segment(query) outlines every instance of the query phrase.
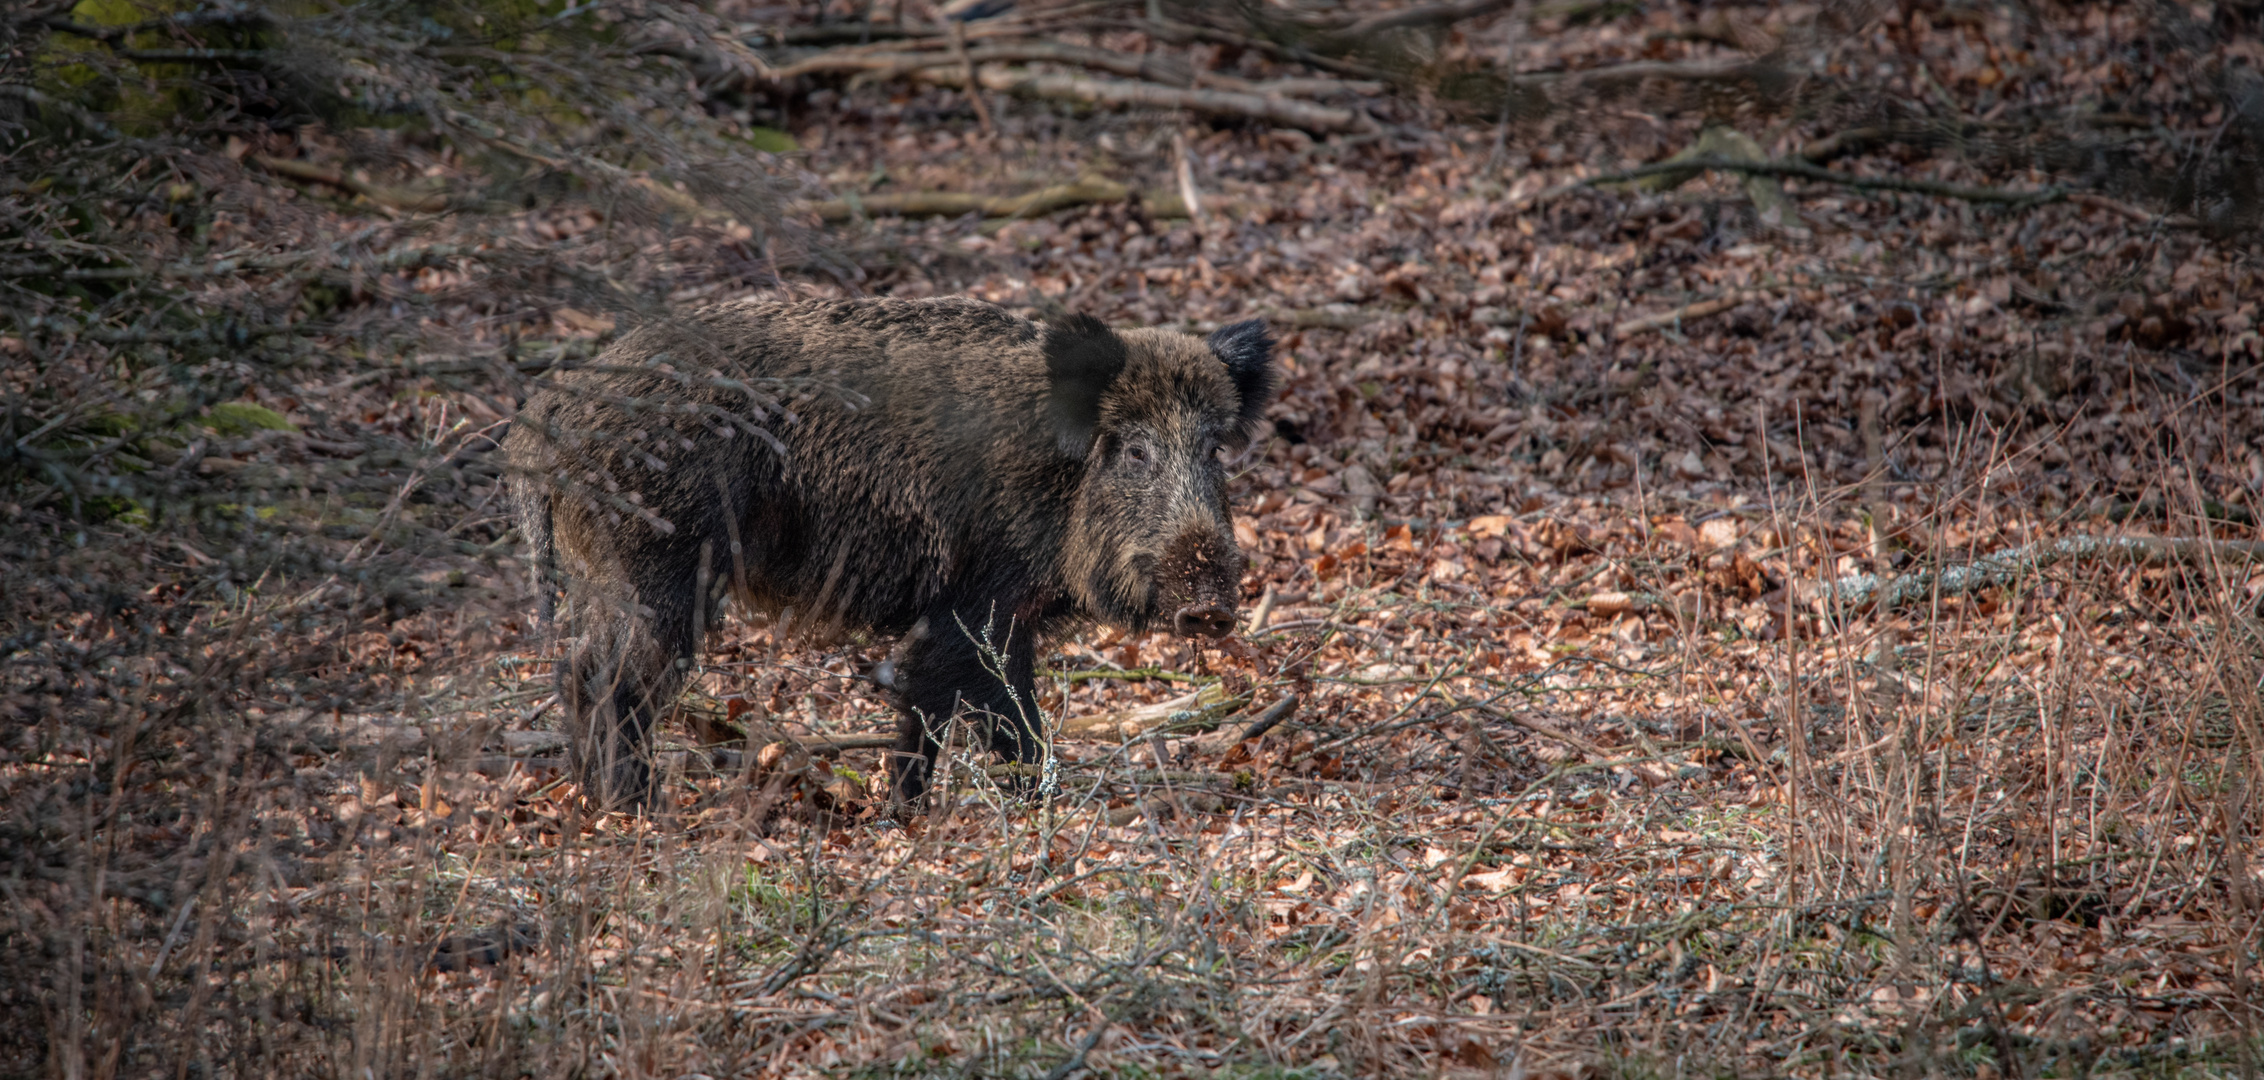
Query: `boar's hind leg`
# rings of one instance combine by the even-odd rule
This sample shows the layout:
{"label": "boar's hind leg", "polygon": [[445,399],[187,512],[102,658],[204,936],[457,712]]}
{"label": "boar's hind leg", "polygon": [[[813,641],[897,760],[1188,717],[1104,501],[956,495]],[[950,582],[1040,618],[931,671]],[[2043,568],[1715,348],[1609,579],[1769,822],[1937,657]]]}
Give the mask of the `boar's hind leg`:
{"label": "boar's hind leg", "polygon": [[1012,763],[1033,762],[1042,754],[1041,718],[1034,686],[1035,639],[1027,629],[1009,626],[1003,616],[993,620],[987,648],[977,639],[985,635],[982,617],[943,613],[926,618],[907,638],[897,678],[902,727],[890,761],[893,797],[900,805],[913,806],[926,792],[945,723],[955,715],[967,717],[986,738],[989,749]]}
{"label": "boar's hind leg", "polygon": [[628,809],[651,801],[652,729],[655,718],[670,707],[683,684],[696,639],[691,589],[639,589],[643,604],[625,602],[617,596],[589,597],[592,609],[582,621],[589,628],[574,645],[566,685],[569,731],[569,765],[588,798],[605,809]]}

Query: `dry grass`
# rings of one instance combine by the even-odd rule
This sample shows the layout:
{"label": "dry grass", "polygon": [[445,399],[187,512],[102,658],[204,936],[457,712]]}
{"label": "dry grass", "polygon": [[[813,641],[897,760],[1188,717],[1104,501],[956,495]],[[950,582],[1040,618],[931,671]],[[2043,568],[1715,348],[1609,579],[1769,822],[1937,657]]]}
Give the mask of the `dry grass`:
{"label": "dry grass", "polygon": [[[1790,610],[1769,642],[1738,626],[1722,564],[1801,579],[1865,535],[1816,492],[1782,489],[1693,531],[1682,514],[1579,499],[1553,500],[1506,523],[1514,554],[1457,582],[1402,528],[1346,526],[1366,546],[1244,644],[1200,654],[1172,641],[1091,639],[1056,661],[1221,677],[1262,704],[1294,691],[1305,703],[1291,724],[1259,740],[1154,767],[1155,744],[1063,744],[1064,795],[1035,807],[1003,796],[963,757],[951,798],[931,817],[893,824],[860,800],[837,806],[790,761],[740,777],[677,780],[675,807],[659,819],[584,818],[553,774],[475,751],[537,710],[548,689],[532,652],[512,650],[425,680],[392,716],[317,712],[180,722],[170,830],[200,851],[163,887],[105,876],[98,860],[9,878],[14,961],[37,979],[51,1072],[310,1075],[573,1074],[1134,1075],[1510,1071],[1556,1074],[2240,1075],[2256,1051],[2250,969],[2264,893],[2254,832],[2263,660],[2251,567],[2066,567],[2002,591],[1887,615]],[[728,665],[765,656],[764,710],[792,729],[869,730],[880,710],[846,674],[866,649],[775,645],[761,628],[736,627],[710,681],[745,686]],[[130,840],[116,824],[118,753],[62,737],[8,766],[18,791],[40,775],[93,789],[49,822],[94,855]],[[1939,552],[2070,530],[1986,507],[1974,496],[1931,506],[1895,499],[1897,525]],[[1699,605],[1585,620],[1568,606],[1604,577]],[[1075,711],[1167,695],[1179,683],[1067,676],[1054,682]],[[1586,532],[1585,551],[1531,542],[1551,524]],[[854,751],[825,776],[878,777]]]}
{"label": "dry grass", "polygon": [[[185,293],[57,289],[0,337],[10,441],[0,547],[0,1074],[54,1076],[1476,1075],[2256,1076],[2264,798],[2264,573],[2233,556],[2161,565],[2070,559],[1993,588],[1883,610],[1836,610],[1801,586],[1858,571],[1904,575],[2071,535],[2258,539],[2264,436],[2253,250],[2076,203],[2013,209],[1797,188],[1807,235],[1764,228],[1734,180],[1701,180],[1672,195],[1572,192],[1529,214],[1508,208],[1590,166],[1664,155],[1698,133],[1695,112],[1601,110],[1560,131],[1457,126],[1406,100],[1375,104],[1391,131],[1336,143],[1247,128],[1194,133],[1189,169],[1227,207],[1206,232],[1117,205],[1010,223],[872,221],[837,239],[841,266],[735,235],[617,229],[587,199],[360,231],[371,208],[288,188],[199,143],[182,176],[66,169],[155,264],[203,256],[191,224],[276,254],[343,244],[369,271],[231,263]],[[1162,701],[1214,680],[1247,704],[1229,730],[1294,693],[1291,720],[1260,739],[1061,743],[1059,798],[1018,803],[965,754],[935,814],[883,821],[872,752],[688,770],[654,818],[592,817],[526,734],[558,719],[490,467],[460,452],[509,412],[531,371],[588,356],[606,318],[756,289],[786,273],[801,292],[972,293],[1039,315],[1075,306],[1127,325],[1278,316],[1291,378],[1234,496],[1270,625],[1216,649],[1097,632],[1045,656],[1056,716]],[[865,88],[785,110],[832,189],[1023,191],[1098,170],[1156,189],[1180,116],[1070,115],[999,97],[996,141],[960,137],[957,92]],[[735,623],[711,652],[690,709],[797,733],[872,731],[891,722],[864,672],[881,643],[810,645]],[[2135,9],[2047,12],[2052,55],[2153,113],[2148,155],[2240,141],[2202,85],[2162,73],[2187,48]],[[1955,6],[1912,5],[1892,33],[1833,46],[1984,111],[2004,57]],[[1663,6],[1455,46],[1544,71],[1684,48]],[[1835,167],[2030,186],[2029,166],[1910,142]],[[72,204],[20,189],[0,204],[55,264],[94,282]],[[285,348],[253,355],[205,325],[305,305]],[[473,184],[458,156],[403,142],[380,174]],[[2037,116],[2092,108],[2098,87],[2016,72]],[[253,150],[356,163],[358,138],[306,131]],[[210,426],[214,402],[262,402],[297,435]],[[1612,326],[1724,296],[1742,305],[1619,338]],[[143,390],[164,391],[130,444],[105,409]],[[1833,133],[1807,115],[1779,131],[1788,147]],[[474,257],[450,244],[475,225],[497,240]],[[2144,31],[2159,51],[2139,69],[2125,39]]]}

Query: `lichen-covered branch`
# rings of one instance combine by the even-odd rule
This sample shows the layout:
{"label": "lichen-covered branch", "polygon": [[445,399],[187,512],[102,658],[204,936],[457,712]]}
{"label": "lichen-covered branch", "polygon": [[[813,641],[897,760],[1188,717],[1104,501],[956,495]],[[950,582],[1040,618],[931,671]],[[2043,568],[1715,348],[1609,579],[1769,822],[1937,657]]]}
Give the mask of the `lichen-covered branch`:
{"label": "lichen-covered branch", "polygon": [[2239,563],[2264,562],[2264,542],[2182,538],[2074,536],[2001,551],[1962,565],[1884,579],[1872,574],[1856,574],[1834,580],[1803,583],[1799,590],[1802,600],[1890,608],[1936,596],[1949,596],[2008,584],[2025,575],[2062,562],[2079,561],[2141,565]]}

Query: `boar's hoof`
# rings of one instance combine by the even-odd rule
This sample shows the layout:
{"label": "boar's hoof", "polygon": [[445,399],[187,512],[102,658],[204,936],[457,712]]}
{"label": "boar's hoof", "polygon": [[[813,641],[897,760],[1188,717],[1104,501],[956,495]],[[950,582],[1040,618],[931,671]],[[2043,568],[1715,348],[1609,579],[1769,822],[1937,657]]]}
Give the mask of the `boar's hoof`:
{"label": "boar's hoof", "polygon": [[1180,608],[1174,615],[1174,630],[1181,637],[1226,637],[1234,631],[1236,621],[1233,611],[1225,606],[1214,604],[1196,604]]}

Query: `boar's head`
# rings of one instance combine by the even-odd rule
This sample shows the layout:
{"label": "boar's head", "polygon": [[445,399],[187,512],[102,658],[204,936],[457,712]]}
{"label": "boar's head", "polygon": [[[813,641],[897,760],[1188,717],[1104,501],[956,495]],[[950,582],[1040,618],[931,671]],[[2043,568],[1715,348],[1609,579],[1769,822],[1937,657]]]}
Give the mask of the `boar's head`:
{"label": "boar's head", "polygon": [[1202,340],[1167,330],[1137,329],[1115,332],[1090,316],[1074,316],[1049,327],[1043,342],[1051,385],[1048,414],[1062,452],[1083,463],[1063,549],[1068,586],[1091,615],[1134,631],[1167,628],[1183,636],[1223,637],[1234,630],[1244,559],[1236,543],[1225,492],[1229,463],[1246,448],[1276,385],[1271,338],[1260,320],[1230,325]]}

